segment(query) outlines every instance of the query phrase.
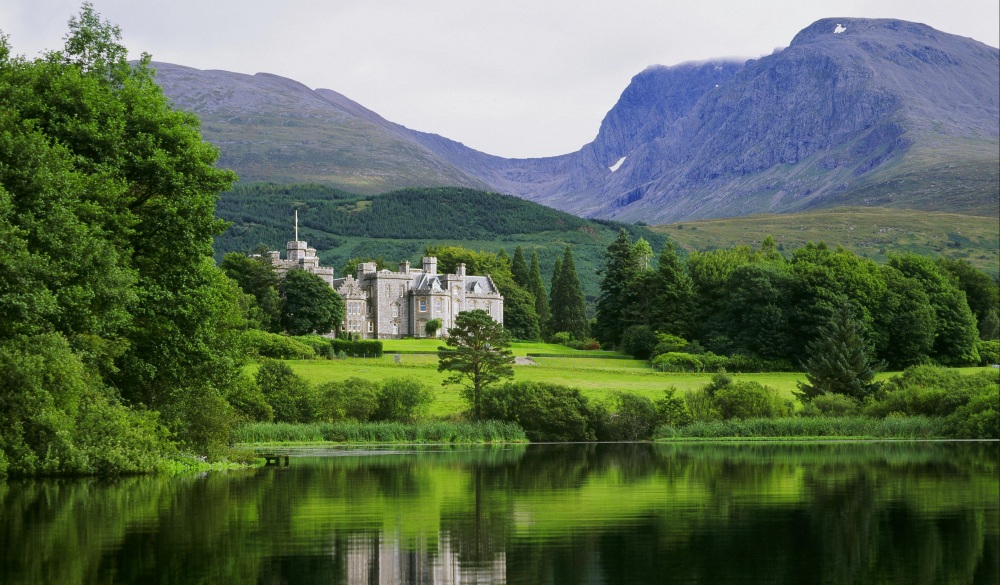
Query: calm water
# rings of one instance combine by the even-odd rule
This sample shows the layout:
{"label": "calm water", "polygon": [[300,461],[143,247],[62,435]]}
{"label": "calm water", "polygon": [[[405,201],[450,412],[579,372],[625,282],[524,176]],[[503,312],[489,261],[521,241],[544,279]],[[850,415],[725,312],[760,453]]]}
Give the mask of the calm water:
{"label": "calm water", "polygon": [[621,444],[379,450],[321,450],[293,452],[290,466],[176,479],[0,481],[0,584],[148,583],[333,584],[458,583],[565,584],[610,583],[997,584],[1000,580],[1000,446],[996,443],[848,443],[789,445],[713,444],[673,445]]}

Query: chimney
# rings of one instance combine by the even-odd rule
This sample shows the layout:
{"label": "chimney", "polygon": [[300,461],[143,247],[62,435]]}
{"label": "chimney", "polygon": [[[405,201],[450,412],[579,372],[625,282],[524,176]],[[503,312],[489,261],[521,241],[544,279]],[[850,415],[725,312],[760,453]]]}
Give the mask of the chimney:
{"label": "chimney", "polygon": [[458,276],[463,277],[467,276],[466,275],[466,265],[463,263],[459,263],[457,266],[456,272]]}
{"label": "chimney", "polygon": [[430,257],[423,257],[422,262],[423,272],[429,274],[437,274],[437,258],[432,256]]}
{"label": "chimney", "polygon": [[399,272],[403,274],[409,274],[410,270],[410,263],[407,259],[407,261],[401,262],[399,264]]}

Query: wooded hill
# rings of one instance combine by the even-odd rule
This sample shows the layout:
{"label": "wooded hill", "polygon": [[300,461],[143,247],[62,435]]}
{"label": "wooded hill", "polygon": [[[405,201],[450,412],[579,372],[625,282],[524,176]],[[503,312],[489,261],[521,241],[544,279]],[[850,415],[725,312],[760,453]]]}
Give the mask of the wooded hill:
{"label": "wooded hill", "polygon": [[840,245],[862,256],[884,264],[889,254],[911,253],[931,257],[943,256],[955,260],[965,260],[996,278],[1000,265],[1000,233],[996,216],[986,217],[932,211],[855,207],[775,215],[767,214],[677,223],[651,227],[655,231],[667,235],[687,251],[705,251],[743,245],[758,246],[768,235],[772,236],[784,254],[809,242],[825,242],[831,245]]}
{"label": "wooded hill", "polygon": [[344,264],[351,258],[381,258],[393,270],[399,261],[409,260],[417,265],[427,245],[454,244],[470,249],[496,252],[503,247],[511,254],[515,246],[538,251],[543,277],[548,285],[553,264],[567,245],[572,245],[584,293],[589,297],[597,296],[599,279],[596,271],[603,263],[603,255],[622,227],[627,229],[633,239],[644,238],[658,251],[666,237],[643,227],[609,221],[584,219],[511,196],[460,188],[414,188],[373,196],[358,195],[322,185],[252,183],[239,185],[222,195],[217,206],[217,216],[233,223],[229,229],[215,240],[215,254],[220,259],[225,252],[248,252],[263,244],[269,249],[284,251],[285,243],[293,238],[293,211],[298,209],[300,237],[316,249],[323,265],[333,266],[340,277]]}

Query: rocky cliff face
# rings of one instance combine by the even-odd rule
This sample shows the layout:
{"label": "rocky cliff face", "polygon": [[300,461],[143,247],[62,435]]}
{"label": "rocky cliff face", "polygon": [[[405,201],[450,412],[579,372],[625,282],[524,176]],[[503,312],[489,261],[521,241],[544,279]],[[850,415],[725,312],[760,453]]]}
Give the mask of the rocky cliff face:
{"label": "rocky cliff face", "polygon": [[787,48],[760,59],[743,62],[724,61],[651,67],[635,76],[604,120],[594,141],[573,154],[541,159],[505,159],[478,152],[446,138],[403,128],[329,90],[314,91],[273,76],[241,76],[160,65],[160,80],[173,100],[203,117],[206,138],[222,146],[224,164],[234,166],[244,178],[262,180],[314,180],[352,188],[352,181],[371,191],[404,185],[463,185],[510,193],[584,216],[656,222],[786,211],[845,204],[887,205],[996,215],[1000,142],[1000,51],[981,43],[904,21],[837,18],[820,20],[800,32]]}

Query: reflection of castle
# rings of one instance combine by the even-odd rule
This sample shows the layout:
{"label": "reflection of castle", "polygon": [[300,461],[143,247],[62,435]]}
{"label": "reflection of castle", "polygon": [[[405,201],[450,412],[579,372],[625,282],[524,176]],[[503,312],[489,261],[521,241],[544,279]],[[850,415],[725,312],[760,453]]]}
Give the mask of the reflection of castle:
{"label": "reflection of castle", "polygon": [[425,337],[425,324],[434,318],[442,321],[441,333],[454,326],[454,321],[459,312],[478,309],[484,310],[499,323],[503,323],[503,299],[491,277],[467,275],[465,265],[459,263],[455,274],[438,274],[436,257],[423,257],[421,269],[411,268],[409,261],[400,263],[398,273],[385,269],[379,271],[374,263],[360,263],[356,274],[334,279],[334,269],[319,266],[316,250],[307,246],[307,242],[298,240],[298,224],[296,211],[295,240],[287,242],[286,260],[281,259],[278,251],[269,252],[271,261],[280,277],[292,269],[303,269],[320,276],[344,298],[346,313],[340,330],[366,338]]}
{"label": "reflection of castle", "polygon": [[448,534],[441,534],[436,551],[429,551],[424,543],[416,550],[402,550],[397,539],[375,536],[355,536],[348,540],[346,555],[346,584],[351,585],[443,585],[494,584],[506,582],[506,560],[504,552],[498,553],[490,563],[474,566],[462,565],[457,554],[452,548]]}

